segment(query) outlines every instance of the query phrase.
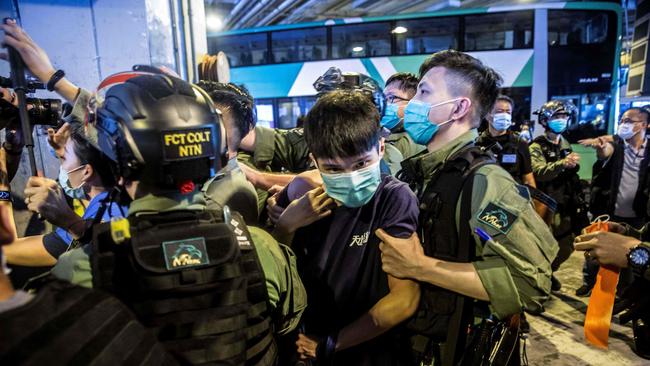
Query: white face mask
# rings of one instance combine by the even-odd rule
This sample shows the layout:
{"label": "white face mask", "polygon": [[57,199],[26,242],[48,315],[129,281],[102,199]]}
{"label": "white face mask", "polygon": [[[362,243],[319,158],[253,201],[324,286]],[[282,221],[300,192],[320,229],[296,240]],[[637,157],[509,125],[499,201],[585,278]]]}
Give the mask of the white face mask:
{"label": "white face mask", "polygon": [[618,136],[625,140],[628,140],[635,136],[640,130],[635,132],[634,129],[634,124],[630,123],[623,123],[619,125],[619,127],[617,133]]}

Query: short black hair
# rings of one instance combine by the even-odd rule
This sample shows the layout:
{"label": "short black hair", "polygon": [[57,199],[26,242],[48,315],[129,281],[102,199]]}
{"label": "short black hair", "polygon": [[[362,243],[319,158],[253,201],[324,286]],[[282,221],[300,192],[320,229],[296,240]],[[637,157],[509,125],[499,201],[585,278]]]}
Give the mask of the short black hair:
{"label": "short black hair", "polygon": [[236,85],[232,83],[221,83],[212,81],[202,80],[196,84],[201,88],[209,95],[215,105],[219,109],[227,109],[232,115],[235,122],[235,128],[240,132],[239,140],[248,134],[255,125],[256,121],[254,108],[255,109],[253,97],[243,85]]}
{"label": "short black hair", "polygon": [[428,71],[435,67],[444,67],[455,80],[446,80],[450,92],[458,96],[465,92],[465,88],[469,86],[471,95],[474,102],[476,112],[474,116],[473,115],[476,127],[484,117],[491,111],[494,104],[499,93],[499,88],[502,82],[502,77],[493,69],[483,64],[480,60],[465,53],[454,50],[443,50],[435,53],[426,59],[421,66],[419,70],[420,81]]}
{"label": "short black hair", "polygon": [[410,98],[414,97],[416,93],[419,81],[416,75],[412,73],[403,72],[399,72],[389,77],[385,84],[387,86],[395,81],[399,83],[398,89],[408,94]]}
{"label": "short black hair", "polygon": [[377,145],[381,136],[381,128],[379,124],[380,117],[376,107],[370,99],[360,91],[346,90],[337,90],[321,96],[317,101],[306,116],[304,126],[304,135],[308,148],[315,158],[346,158],[356,156],[367,152]]}
{"label": "short black hair", "polygon": [[650,123],[650,105],[644,105],[646,106],[638,107],[632,107],[627,110],[626,111],[626,112],[632,110],[632,111],[636,111],[644,115],[647,123]]}
{"label": "short black hair", "polygon": [[110,159],[103,153],[92,145],[87,139],[82,124],[76,124],[71,130],[70,138],[73,140],[73,150],[82,165],[87,164],[91,166],[93,170],[99,177],[104,188],[112,188],[116,185],[117,167],[116,163]]}
{"label": "short black hair", "polygon": [[495,103],[498,101],[504,101],[510,104],[512,109],[514,110],[515,106],[515,104],[512,98],[506,95],[500,94],[502,95],[497,96]]}

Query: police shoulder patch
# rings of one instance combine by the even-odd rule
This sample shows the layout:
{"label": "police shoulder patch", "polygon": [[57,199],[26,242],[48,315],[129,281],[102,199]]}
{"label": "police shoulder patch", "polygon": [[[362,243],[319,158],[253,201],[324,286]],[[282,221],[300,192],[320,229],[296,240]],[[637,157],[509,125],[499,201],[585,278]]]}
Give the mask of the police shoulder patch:
{"label": "police shoulder patch", "polygon": [[500,206],[490,202],[477,216],[478,221],[487,225],[495,229],[504,234],[508,233],[512,227],[518,216]]}
{"label": "police shoulder patch", "polygon": [[209,260],[205,242],[205,238],[201,237],[173,241],[163,242],[162,246],[164,254],[166,266],[168,270],[173,270],[199,266],[209,264]]}

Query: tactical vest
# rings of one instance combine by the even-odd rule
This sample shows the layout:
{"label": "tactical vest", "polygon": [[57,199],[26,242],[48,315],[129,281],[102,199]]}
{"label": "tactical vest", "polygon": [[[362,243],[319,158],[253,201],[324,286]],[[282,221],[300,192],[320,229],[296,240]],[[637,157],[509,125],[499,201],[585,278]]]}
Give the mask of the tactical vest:
{"label": "tactical vest", "polygon": [[[414,174],[415,169],[410,159],[404,162],[400,178],[408,182],[417,194],[420,202],[419,235],[426,255],[447,261],[458,262],[469,262],[476,259],[475,246],[469,225],[471,214],[471,198],[474,173],[483,165],[496,163],[493,155],[471,144],[452,155],[435,173],[424,189],[420,183],[424,180]],[[408,327],[414,331],[438,342],[442,342],[450,336],[450,321],[463,295],[429,284],[421,284],[422,294],[418,310],[414,318],[409,322]],[[459,227],[456,220],[457,205],[460,199],[460,208]]]}
{"label": "tactical vest", "polygon": [[128,217],[128,231],[115,222],[98,225],[94,229],[92,265],[94,287],[112,292],[133,310],[140,321],[153,330],[164,347],[184,364],[253,365],[265,366],[276,364],[277,350],[273,337],[270,309],[264,276],[252,241],[242,217],[226,208],[223,215],[217,211],[181,211]]}
{"label": "tactical vest", "polygon": [[497,141],[488,135],[487,131],[483,132],[477,140],[476,145],[480,146],[492,151],[495,155],[497,163],[512,176],[517,183],[522,184],[521,167],[523,163],[518,155],[520,140],[515,133],[509,132],[506,134],[507,138],[506,142],[502,144],[498,143],[500,148],[497,147]]}
{"label": "tactical vest", "polygon": [[[537,181],[537,188],[552,198],[557,204],[557,211],[561,216],[570,218],[570,227],[568,227],[566,232],[559,232],[554,229],[554,237],[560,238],[572,232],[575,235],[579,235],[583,229],[590,224],[588,213],[589,209],[578,173],[580,168],[578,164],[575,168],[565,169],[556,177],[549,181]],[[532,141],[539,144],[545,158],[548,163],[556,162],[565,158],[574,151],[569,147],[562,150],[561,144],[555,144],[551,142],[542,134]]]}
{"label": "tactical vest", "polygon": [[[594,216],[606,214],[612,215],[615,211],[615,207],[618,190],[624,165],[625,145],[624,141],[618,136],[614,136],[614,150],[612,156],[607,160],[603,161],[599,160],[594,165],[590,199],[590,210]],[[633,207],[637,217],[648,217],[647,209],[648,193],[648,188],[647,169],[650,162],[650,143],[646,143],[643,160],[641,161],[639,175],[639,184],[634,198]]]}
{"label": "tactical vest", "polygon": [[[227,168],[220,171],[203,185],[202,190],[206,198],[209,209],[221,210],[224,206],[228,206],[231,210],[240,213],[248,225],[256,225],[258,221],[258,197],[254,187],[247,181],[243,171],[232,171]],[[216,206],[210,206],[213,202]]]}
{"label": "tactical vest", "polygon": [[57,280],[50,276],[33,283],[37,286],[37,293],[28,303],[0,314],[0,365],[42,365],[46,364],[71,365],[178,365],[177,361],[173,359],[155,339],[154,335],[139,324],[129,310],[116,298],[99,291],[94,291]]}
{"label": "tactical vest", "polygon": [[[549,181],[543,181],[537,180],[537,188],[544,192],[556,201],[558,205],[558,212],[565,212],[571,209],[574,202],[574,194],[580,194],[581,190],[578,175],[579,165],[574,168],[570,169],[565,169],[555,178]],[[565,158],[574,151],[570,148],[561,149],[561,144],[555,144],[551,142],[543,135],[534,138],[533,143],[539,144],[547,163],[551,163],[559,161]]]}

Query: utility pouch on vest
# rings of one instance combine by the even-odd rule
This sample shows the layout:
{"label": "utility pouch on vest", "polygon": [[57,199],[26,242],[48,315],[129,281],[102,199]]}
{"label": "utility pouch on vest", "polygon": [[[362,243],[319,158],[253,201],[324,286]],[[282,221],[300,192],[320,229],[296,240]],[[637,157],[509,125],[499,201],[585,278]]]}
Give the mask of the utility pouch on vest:
{"label": "utility pouch on vest", "polygon": [[246,232],[237,233],[229,223],[209,212],[177,211],[128,218],[130,238],[119,244],[113,241],[110,223],[97,225],[94,230],[92,265],[94,287],[112,292],[133,310],[141,322],[146,326],[153,329],[164,346],[176,357],[185,363],[196,364],[219,362],[230,365],[244,365],[247,357],[247,337],[249,301],[249,285],[242,254],[243,248],[252,248],[252,243]]}
{"label": "utility pouch on vest", "polygon": [[[420,238],[424,244],[424,251],[429,256],[448,261],[459,262],[469,262],[475,258],[475,246],[469,225],[471,214],[471,198],[474,174],[482,165],[495,163],[493,156],[482,149],[473,146],[469,146],[462,149],[447,160],[444,165],[434,175],[424,191],[419,194],[420,202]],[[417,337],[425,337],[429,340],[424,352],[419,351],[420,360],[425,362],[433,348],[430,344],[446,342],[441,365],[456,365],[464,352],[467,330],[472,318],[473,300],[448,290],[432,285],[423,285],[420,303],[417,313],[407,324],[408,328],[418,334],[413,343],[421,343]],[[456,210],[459,199],[461,208],[459,226],[456,225]],[[402,176],[416,176],[413,172],[405,171]]]}

